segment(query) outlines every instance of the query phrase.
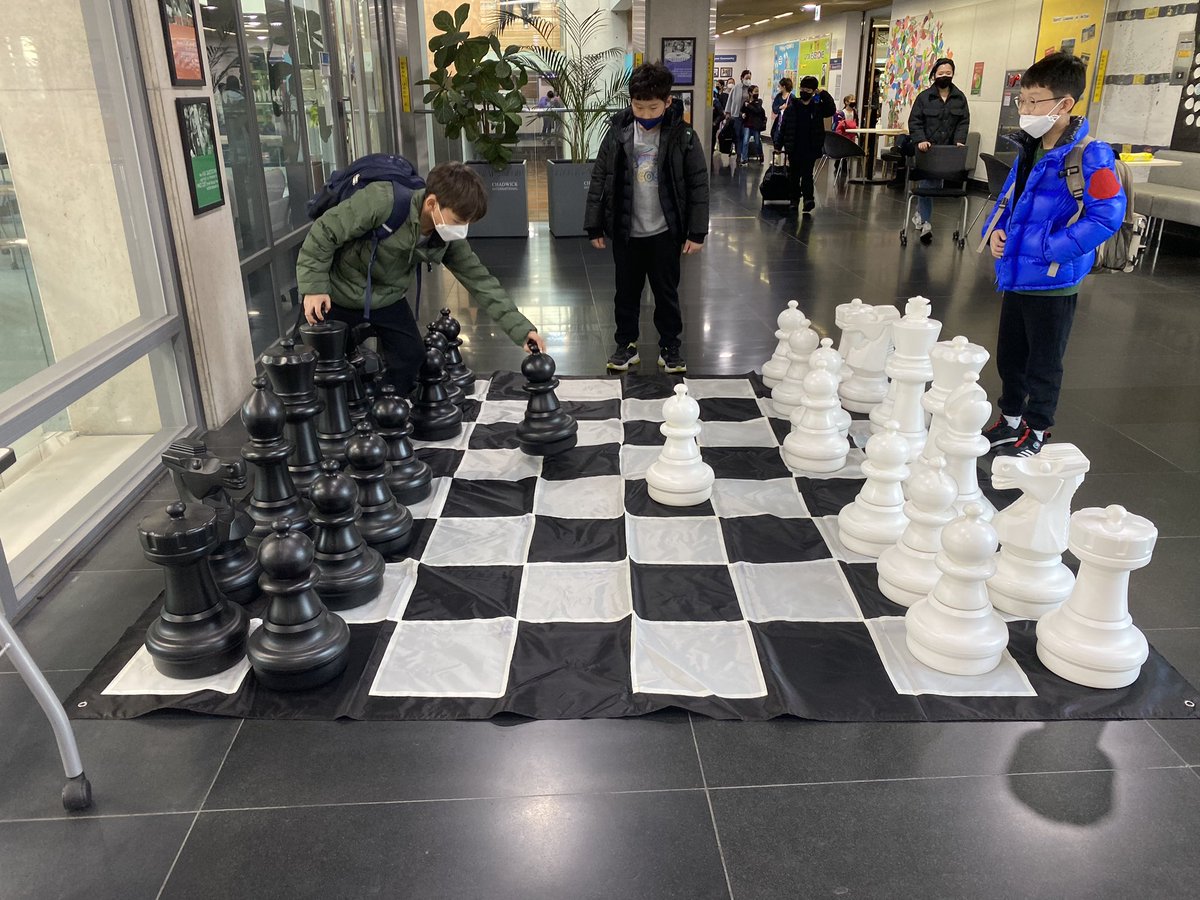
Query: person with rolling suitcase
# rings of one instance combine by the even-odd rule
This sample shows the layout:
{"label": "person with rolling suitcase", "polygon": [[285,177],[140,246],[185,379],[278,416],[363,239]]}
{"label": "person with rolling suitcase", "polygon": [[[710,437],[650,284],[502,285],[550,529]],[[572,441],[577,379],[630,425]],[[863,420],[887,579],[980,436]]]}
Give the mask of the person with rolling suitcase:
{"label": "person with rolling suitcase", "polygon": [[760,190],[763,208],[769,205],[791,205],[791,187],[786,153],[782,149],[773,148],[771,163],[768,167],[760,184]]}

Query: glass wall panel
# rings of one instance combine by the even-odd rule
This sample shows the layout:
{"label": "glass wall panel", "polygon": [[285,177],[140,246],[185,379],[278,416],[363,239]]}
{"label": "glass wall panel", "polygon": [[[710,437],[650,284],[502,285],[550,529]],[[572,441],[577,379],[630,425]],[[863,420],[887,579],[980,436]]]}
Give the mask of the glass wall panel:
{"label": "glass wall panel", "polygon": [[280,330],[275,293],[272,281],[271,263],[269,263],[247,274],[245,281],[245,291],[250,327],[252,345],[256,358],[274,341],[280,336]]}
{"label": "glass wall panel", "polygon": [[336,167],[334,112],[330,53],[322,20],[320,0],[293,0],[292,7],[297,45],[297,58],[305,106],[304,116],[311,170],[310,186],[314,191],[328,179]]}

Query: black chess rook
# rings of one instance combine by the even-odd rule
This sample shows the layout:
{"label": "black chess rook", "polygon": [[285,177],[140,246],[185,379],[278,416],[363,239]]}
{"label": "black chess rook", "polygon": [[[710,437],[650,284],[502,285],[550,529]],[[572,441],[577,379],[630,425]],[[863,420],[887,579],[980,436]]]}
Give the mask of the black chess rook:
{"label": "black chess rook", "polygon": [[260,376],[253,380],[254,391],[242,406],[241,419],[251,439],[242,446],[242,457],[255,473],[252,492],[247,511],[254,521],[254,526],[246,541],[256,547],[271,531],[271,523],[282,516],[290,519],[294,527],[307,533],[311,530],[308,504],[297,492],[287,466],[292,447],[284,437],[286,414],[283,404],[269,388],[266,379]]}
{"label": "black chess rook", "polygon": [[286,412],[285,437],[292,446],[287,465],[297,490],[302,497],[307,497],[312,483],[320,473],[321,453],[315,421],[323,407],[317,396],[314,377],[318,360],[318,352],[306,344],[297,345],[294,337],[288,335],[270,347],[260,358],[272,388],[283,404]]}
{"label": "black chess rook", "polygon": [[432,489],[432,471],[429,464],[417,458],[410,439],[414,427],[409,423],[410,410],[407,401],[397,396],[393,386],[384,384],[372,407],[372,415],[377,427],[377,432],[387,445],[387,460],[391,471],[386,480],[389,487],[399,503],[409,506],[428,497]]}
{"label": "black chess rook", "polygon": [[313,380],[323,407],[316,419],[317,436],[322,457],[345,461],[345,445],[354,432],[354,424],[351,418],[347,391],[355,373],[345,357],[347,327],[345,323],[327,320],[313,325],[305,324],[300,326],[299,333],[303,342],[317,351],[319,357]]}
{"label": "black chess rook", "polygon": [[387,445],[383,438],[373,432],[367,422],[359,423],[357,434],[347,445],[347,454],[350,464],[346,473],[357,486],[357,499],[359,507],[358,529],[365,541],[385,557],[401,553],[412,540],[413,518],[408,508],[398,503],[392,493],[387,481],[390,470],[387,460]]}
{"label": "black chess rook", "polygon": [[413,396],[410,420],[413,426],[412,437],[419,441],[433,442],[452,439],[460,434],[462,429],[463,413],[448,397],[444,382],[444,355],[438,349],[428,348],[418,374],[417,385]]}
{"label": "black chess rook", "polygon": [[524,389],[529,395],[525,417],[516,429],[520,449],[530,455],[550,456],[572,449],[577,443],[578,423],[562,407],[555,393],[559,382],[555,375],[556,367],[554,361],[549,355],[539,352],[536,343],[529,341],[530,353],[522,363],[521,370],[527,380]]}
{"label": "black chess rook", "polygon": [[464,397],[471,397],[475,389],[475,374],[465,363],[461,353],[463,342],[460,336],[461,326],[458,320],[452,316],[449,308],[442,308],[438,319],[433,323],[433,327],[446,337],[448,344],[446,360],[446,369],[449,379],[463,391]]}

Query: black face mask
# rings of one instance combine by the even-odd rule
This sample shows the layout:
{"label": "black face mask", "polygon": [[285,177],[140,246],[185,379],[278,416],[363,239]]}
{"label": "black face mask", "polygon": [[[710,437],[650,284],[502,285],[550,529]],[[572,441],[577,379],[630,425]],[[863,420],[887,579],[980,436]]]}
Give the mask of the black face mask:
{"label": "black face mask", "polygon": [[813,92],[801,90],[799,93],[799,95],[805,103],[806,102],[810,101],[814,94]]}
{"label": "black face mask", "polygon": [[953,80],[953,76],[939,76],[934,81],[935,85],[940,89],[945,89],[950,87]]}

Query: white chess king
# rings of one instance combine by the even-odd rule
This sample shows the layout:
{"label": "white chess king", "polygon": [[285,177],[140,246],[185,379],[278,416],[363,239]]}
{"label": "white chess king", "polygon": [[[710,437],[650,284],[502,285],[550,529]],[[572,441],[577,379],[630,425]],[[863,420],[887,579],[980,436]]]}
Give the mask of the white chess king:
{"label": "white chess king", "polygon": [[675,395],[663,403],[664,424],[659,428],[666,439],[659,457],[647,470],[646,479],[649,496],[655,501],[669,506],[684,507],[697,505],[711,498],[715,472],[703,461],[696,439],[701,430],[698,403],[688,395],[686,385],[680,384],[674,387]]}

